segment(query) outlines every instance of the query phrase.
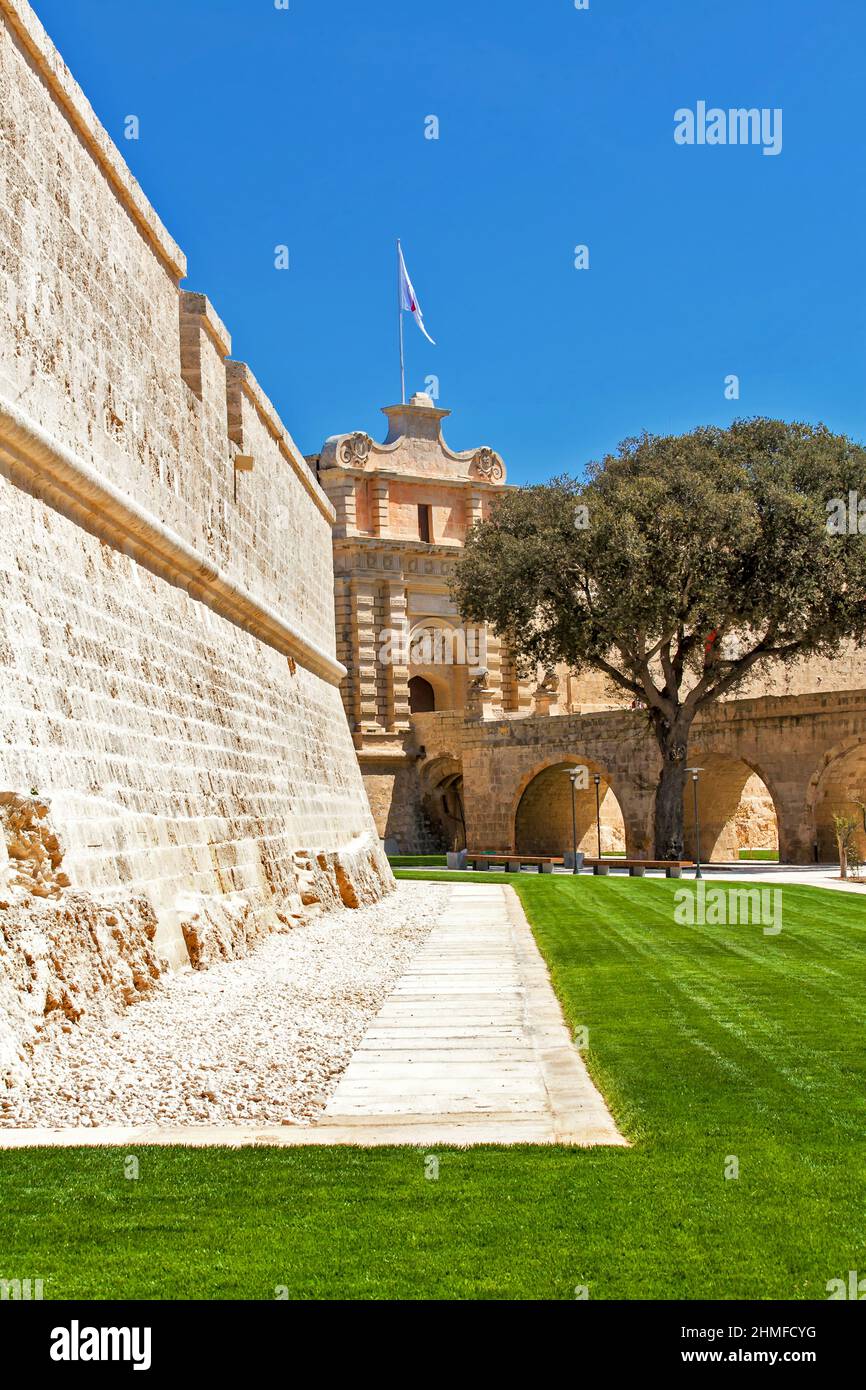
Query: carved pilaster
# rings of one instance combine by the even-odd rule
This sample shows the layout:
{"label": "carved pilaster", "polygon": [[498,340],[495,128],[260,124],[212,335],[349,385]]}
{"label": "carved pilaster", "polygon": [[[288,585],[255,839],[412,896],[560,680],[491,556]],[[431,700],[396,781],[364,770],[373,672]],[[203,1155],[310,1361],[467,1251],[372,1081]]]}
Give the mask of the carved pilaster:
{"label": "carved pilaster", "polygon": [[387,479],[374,478],[372,487],[371,510],[372,510],[371,521],[372,531],[379,536],[387,536],[389,532],[389,483]]}
{"label": "carved pilaster", "polygon": [[385,602],[387,607],[386,624],[394,636],[392,660],[385,673],[388,711],[388,728],[408,729],[410,716],[408,683],[409,679],[409,669],[406,663],[408,644],[408,624],[406,588],[402,580],[393,580],[386,583]]}
{"label": "carved pilaster", "polygon": [[340,539],[357,533],[356,494],[356,480],[352,477],[347,477],[338,484],[329,486],[328,494],[336,513],[336,521],[334,527],[334,535]]}
{"label": "carved pilaster", "polygon": [[465,522],[467,531],[477,522],[482,521],[482,498],[481,493],[475,490],[470,490],[466,495],[466,511]]}
{"label": "carved pilaster", "polygon": [[356,726],[359,730],[374,729],[379,725],[378,692],[378,633],[376,621],[377,593],[377,581],[354,576],[351,583],[351,601],[352,629],[357,687],[355,706],[357,711]]}

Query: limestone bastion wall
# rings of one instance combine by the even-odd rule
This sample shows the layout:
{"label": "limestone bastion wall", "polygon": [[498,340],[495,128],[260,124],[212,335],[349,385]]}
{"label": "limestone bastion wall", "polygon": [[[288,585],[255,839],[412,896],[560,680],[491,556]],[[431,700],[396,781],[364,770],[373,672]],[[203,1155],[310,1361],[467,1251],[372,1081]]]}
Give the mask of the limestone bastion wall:
{"label": "limestone bastion wall", "polygon": [[257,936],[325,907],[374,900],[394,884],[370,814],[341,701],[335,649],[330,505],[248,367],[229,360],[229,335],[205,297],[180,291],[185,262],[24,0],[0,0],[0,709],[0,1079],[22,1071],[28,1043],[56,1020],[68,1028],[84,1012],[138,999],[170,965],[204,965],[243,953]]}

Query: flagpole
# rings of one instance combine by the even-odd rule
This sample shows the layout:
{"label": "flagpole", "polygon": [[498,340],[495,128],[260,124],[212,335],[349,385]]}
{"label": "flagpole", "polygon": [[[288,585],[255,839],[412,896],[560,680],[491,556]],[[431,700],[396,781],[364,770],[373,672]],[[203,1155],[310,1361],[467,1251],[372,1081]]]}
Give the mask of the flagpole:
{"label": "flagpole", "polygon": [[400,357],[401,385],[401,394],[402,404],[406,404],[405,386],[404,339],[402,303],[402,283],[400,257],[400,241],[398,237],[397,242],[398,255],[397,260],[398,300],[399,337]]}

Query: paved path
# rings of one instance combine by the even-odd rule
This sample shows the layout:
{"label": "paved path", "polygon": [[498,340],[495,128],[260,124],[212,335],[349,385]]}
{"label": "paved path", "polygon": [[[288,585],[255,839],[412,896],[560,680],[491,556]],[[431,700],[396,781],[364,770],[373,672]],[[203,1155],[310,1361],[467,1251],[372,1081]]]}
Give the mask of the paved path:
{"label": "paved path", "polygon": [[408,1133],[423,1134],[425,1143],[446,1135],[453,1142],[531,1142],[618,1143],[623,1142],[568,1035],[542,959],[513,890],[502,885],[456,885],[447,910],[365,1035],[325,1112],[326,1125],[400,1126]]}
{"label": "paved path", "polygon": [[[754,861],[754,870],[749,870],[746,862],[736,867],[710,865],[704,867],[704,875],[707,881],[737,881],[758,882],[781,885],[796,884],[852,893],[859,893],[866,903],[866,884],[850,880],[840,880],[838,866],[799,867]],[[682,881],[693,880],[693,871],[687,871]]]}
{"label": "paved path", "polygon": [[447,1144],[512,1143],[625,1144],[569,1036],[544,963],[514,891],[508,886],[474,883],[455,885],[447,910],[365,1034],[321,1119],[310,1126],[252,1126],[220,1129],[197,1127],[0,1131],[0,1147],[40,1143],[69,1144],[181,1143],[199,1145],[298,1144]]}

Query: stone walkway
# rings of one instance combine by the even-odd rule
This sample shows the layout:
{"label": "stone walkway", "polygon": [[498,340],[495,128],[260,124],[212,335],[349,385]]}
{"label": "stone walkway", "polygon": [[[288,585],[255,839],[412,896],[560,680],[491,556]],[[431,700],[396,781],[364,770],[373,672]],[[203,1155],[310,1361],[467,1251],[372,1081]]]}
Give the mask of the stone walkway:
{"label": "stone walkway", "polygon": [[308,1126],[159,1127],[0,1131],[0,1148],[40,1144],[97,1144],[174,1143],[197,1145],[406,1144],[555,1143],[580,1145],[625,1144],[568,1033],[544,963],[514,891],[500,884],[456,884],[444,914],[368,1029],[320,1120]]}
{"label": "stone walkway", "polygon": [[623,1141],[568,1034],[543,961],[513,890],[499,885],[456,886],[447,910],[369,1029],[327,1107],[323,1124],[398,1128],[424,1142],[516,1142],[619,1143]]}

